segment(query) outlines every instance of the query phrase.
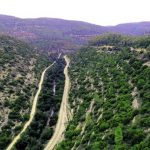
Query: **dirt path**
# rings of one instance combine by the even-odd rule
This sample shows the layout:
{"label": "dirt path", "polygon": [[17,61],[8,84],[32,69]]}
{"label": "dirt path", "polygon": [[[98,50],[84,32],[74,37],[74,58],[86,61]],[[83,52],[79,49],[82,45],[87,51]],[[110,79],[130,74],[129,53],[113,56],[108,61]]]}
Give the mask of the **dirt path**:
{"label": "dirt path", "polygon": [[134,88],[131,94],[134,99],[132,102],[132,105],[133,109],[137,109],[141,106],[140,105],[138,98],[138,94],[137,87],[134,87]]}
{"label": "dirt path", "polygon": [[13,140],[7,148],[6,150],[11,150],[13,147],[17,142],[20,138],[22,133],[25,132],[25,131],[31,123],[34,117],[36,111],[36,107],[38,98],[41,91],[44,78],[46,71],[53,66],[56,62],[55,60],[53,63],[42,72],[41,78],[38,86],[38,90],[34,98],[32,107],[29,120],[26,122],[23,128],[20,133],[16,136],[15,136]]}
{"label": "dirt path", "polygon": [[143,65],[145,65],[149,67],[150,67],[150,61],[145,62]]}
{"label": "dirt path", "polygon": [[68,74],[68,69],[70,61],[68,57],[66,56],[64,56],[65,62],[66,60],[66,65],[64,69],[65,79],[65,84],[63,96],[60,108],[58,119],[54,133],[52,137],[46,146],[44,150],[53,150],[56,145],[62,140],[64,131],[65,131],[66,127],[66,125],[69,119],[68,116],[68,97],[70,85],[70,80]]}

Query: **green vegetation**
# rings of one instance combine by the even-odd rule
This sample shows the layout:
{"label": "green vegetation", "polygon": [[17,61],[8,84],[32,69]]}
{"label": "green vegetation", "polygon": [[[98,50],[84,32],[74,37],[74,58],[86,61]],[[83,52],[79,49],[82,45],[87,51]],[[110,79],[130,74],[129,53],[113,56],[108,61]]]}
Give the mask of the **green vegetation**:
{"label": "green vegetation", "polygon": [[[149,50],[149,56],[150,54],[150,35],[141,36],[137,37],[139,36],[130,36],[118,34],[103,34],[105,35],[98,36],[89,42],[90,45],[95,46],[108,46],[108,50],[123,50],[124,47],[140,48],[142,49],[146,48],[147,50],[148,52]],[[105,49],[105,47],[102,48]]]}
{"label": "green vegetation", "polygon": [[1,74],[0,75],[0,111],[0,149],[2,150],[6,148],[14,136],[18,133],[19,133],[22,128],[24,123],[29,119],[29,114],[32,103],[33,97],[35,94],[38,83],[39,78],[41,74],[41,73],[46,66],[52,62],[50,57],[50,61],[49,61],[47,56],[42,54],[41,54],[36,50],[29,46],[25,43],[10,37],[6,36],[0,36],[0,64],[1,62],[0,70]]}
{"label": "green vegetation", "polygon": [[[73,119],[70,121],[64,134],[64,140],[57,146],[57,150],[69,150],[73,149],[90,150],[104,150],[108,149],[123,150],[146,150],[150,149],[150,107],[150,40],[149,36],[139,37],[133,37],[111,34],[107,34],[96,38],[96,40],[92,41],[88,47],[85,47],[76,53],[70,55],[71,61],[69,69],[69,73],[71,80],[71,88],[69,98]],[[29,114],[32,104],[33,97],[37,89],[39,79],[44,68],[56,60],[56,62],[52,68],[47,71],[42,90],[38,101],[36,114],[29,128],[21,135],[21,139],[15,145],[14,150],[42,150],[53,134],[58,117],[58,113],[63,93],[64,83],[64,76],[63,72],[65,64],[63,58],[57,59],[57,54],[45,55],[38,52],[27,44],[7,36],[0,36],[0,63],[2,64],[0,68],[0,107],[2,108],[0,111],[0,149],[2,150],[6,148],[16,134],[20,132],[24,124],[29,118]]]}
{"label": "green vegetation", "polygon": [[63,93],[64,83],[64,73],[63,75],[64,66],[65,64],[63,59],[61,58],[62,59],[58,59],[56,63],[53,67],[49,69],[46,75],[40,97],[39,97],[36,114],[35,117],[30,126],[27,130],[22,136],[20,140],[18,142],[15,147],[15,149],[21,150],[28,149],[41,150],[44,148],[44,144],[46,144],[51,137],[53,133],[54,127],[57,121],[59,108],[60,108],[60,105]]}
{"label": "green vegetation", "polygon": [[[70,122],[65,133],[65,139],[58,145],[57,150],[68,150],[72,149],[93,150],[114,149],[118,150],[137,149],[143,149],[147,150],[150,149],[150,132],[149,128],[150,120],[149,116],[150,110],[149,106],[150,104],[150,77],[149,79],[150,69],[145,63],[150,60],[149,53],[149,45],[142,45],[141,43],[145,43],[149,39],[145,38],[138,38],[138,42],[134,43],[131,45],[127,43],[118,46],[118,42],[111,45],[116,47],[110,47],[110,43],[117,41],[113,38],[111,42],[109,37],[104,44],[95,43],[93,47],[82,48],[75,56],[75,54],[71,56],[71,63],[69,72],[71,79],[71,90],[69,98],[70,105],[73,112],[73,118]],[[116,39],[119,39],[119,43],[123,43],[123,37],[116,35]],[[142,52],[138,50],[140,48],[146,48]],[[109,47],[109,49],[102,47],[103,45]]]}
{"label": "green vegetation", "polygon": [[119,125],[115,130],[115,142],[116,146],[115,149],[119,149],[121,147],[123,138],[122,131],[121,127]]}

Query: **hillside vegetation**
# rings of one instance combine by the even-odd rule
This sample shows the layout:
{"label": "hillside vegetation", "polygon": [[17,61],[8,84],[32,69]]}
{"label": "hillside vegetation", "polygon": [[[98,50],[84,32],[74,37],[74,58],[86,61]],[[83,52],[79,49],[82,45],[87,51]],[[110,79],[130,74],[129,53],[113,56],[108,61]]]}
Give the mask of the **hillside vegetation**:
{"label": "hillside vegetation", "polygon": [[33,98],[35,94],[38,83],[39,78],[43,69],[49,64],[52,62],[52,58],[49,58],[39,53],[31,47],[26,44],[27,43],[22,42],[10,37],[6,36],[0,36],[0,65],[1,63],[0,70],[0,150],[5,149],[15,135],[22,129],[23,125],[29,118],[29,114],[32,103]]}
{"label": "hillside vegetation", "polygon": [[[150,61],[149,39],[144,37],[139,38],[133,42],[131,37],[123,37],[119,35],[106,35],[101,37],[90,46],[83,48],[75,54],[70,56],[71,58],[71,62],[69,72],[71,80],[71,89],[69,97],[69,100],[73,115],[73,119],[70,121],[65,134],[64,140],[57,146],[56,150],[102,150],[107,149],[126,150],[130,149],[133,150],[149,150],[150,148],[150,101],[150,66],[148,65]],[[148,46],[144,43],[149,43]]]}
{"label": "hillside vegetation", "polygon": [[24,149],[42,150],[52,136],[54,131],[55,126],[58,118],[58,113],[63,93],[64,83],[64,76],[63,72],[65,63],[63,59],[61,58],[56,61],[56,64],[53,65],[51,69],[49,69],[46,75],[41,93],[38,101],[36,114],[31,124],[25,133],[23,133],[21,138],[18,142],[15,147],[16,150],[26,150]]}
{"label": "hillside vegetation", "polygon": [[[67,128],[62,137],[63,141],[56,146],[57,150],[125,150],[150,150],[150,49],[150,36],[146,35],[141,37],[130,36],[117,34],[104,34],[104,35],[93,37],[89,44],[78,51],[69,55],[70,62],[67,66],[71,84],[68,101],[71,108],[71,120],[65,124]],[[59,115],[59,111],[64,89],[64,72],[65,62],[61,54],[51,53],[42,54],[39,49],[55,50],[59,52],[65,50],[65,52],[72,50],[72,47],[76,48],[81,45],[93,36],[103,33],[108,30],[99,30],[99,26],[91,25],[79,22],[69,22],[64,20],[43,18],[25,20],[11,17],[1,16],[2,22],[0,22],[0,30],[4,33],[19,37],[38,47],[34,48],[23,42],[8,36],[0,35],[0,127],[0,150],[6,149],[13,139],[21,130],[29,118],[30,113],[34,97],[37,90],[41,74],[45,68],[54,62],[54,65],[46,71],[36,109],[35,116],[32,122],[12,149],[17,150],[43,150],[54,133]],[[65,39],[69,44],[65,44]],[[66,31],[66,24],[68,24],[67,29]],[[33,23],[35,28],[33,30]]]}
{"label": "hillside vegetation", "polygon": [[139,36],[130,36],[118,34],[110,33],[112,34],[108,33],[110,34],[104,34],[100,36],[94,37],[93,40],[89,41],[89,44],[95,46],[116,46],[118,48],[130,47],[139,48],[146,48],[148,52],[149,50],[150,52],[150,35],[141,36],[137,37]]}

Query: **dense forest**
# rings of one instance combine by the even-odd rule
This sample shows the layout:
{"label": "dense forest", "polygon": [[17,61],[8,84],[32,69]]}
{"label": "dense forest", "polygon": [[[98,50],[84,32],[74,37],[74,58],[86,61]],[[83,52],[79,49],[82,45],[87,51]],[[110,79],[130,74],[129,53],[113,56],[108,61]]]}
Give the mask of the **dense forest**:
{"label": "dense forest", "polygon": [[150,46],[149,37],[142,37],[135,39],[132,37],[110,34],[112,35],[104,35],[96,38],[96,40],[91,42],[91,46],[83,48],[74,55],[70,55],[71,59],[71,63],[69,72],[72,84],[69,99],[69,100],[73,115],[73,119],[70,121],[65,134],[64,140],[57,146],[57,150],[99,150],[108,149],[125,150],[129,149],[134,150],[150,150],[150,127],[149,129],[150,121],[150,81]]}

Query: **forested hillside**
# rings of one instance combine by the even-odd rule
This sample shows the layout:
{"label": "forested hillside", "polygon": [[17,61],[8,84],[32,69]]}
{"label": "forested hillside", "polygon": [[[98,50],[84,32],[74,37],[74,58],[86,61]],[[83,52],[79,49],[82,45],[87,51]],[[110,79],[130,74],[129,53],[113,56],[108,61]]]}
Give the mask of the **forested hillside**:
{"label": "forested hillside", "polygon": [[[67,128],[62,138],[62,142],[57,145],[56,150],[101,150],[105,149],[128,150],[150,150],[150,70],[150,36],[147,35],[139,37],[116,34],[102,34],[104,35],[94,37],[87,45],[78,51],[68,55],[70,60],[69,69],[71,84],[69,95],[69,102],[71,109],[72,120],[65,124]],[[24,37],[28,42],[33,44],[35,48],[28,44],[5,35],[0,35],[0,125],[0,150],[4,150],[18,134],[23,128],[25,124],[29,119],[32,105],[41,75],[45,68],[53,63],[53,66],[45,72],[42,85],[36,106],[35,117],[33,114],[33,119],[21,136],[18,141],[14,144],[12,149],[17,150],[43,150],[55,131],[57,120],[64,89],[64,74],[63,74],[65,63],[62,57],[63,53],[46,53],[41,53],[37,44],[46,46],[47,50],[53,50],[53,48],[59,52],[66,47],[66,43],[59,43],[59,38],[53,37],[46,37],[48,29],[43,32],[47,23],[44,18],[35,20],[41,23],[38,31],[33,32],[37,34],[40,32],[39,37],[43,34],[43,37],[35,39],[31,35],[31,42],[28,35]],[[81,28],[80,23],[76,22],[80,27],[74,29],[73,23],[67,27],[72,29],[68,32],[61,25],[62,34],[69,43],[68,47],[72,49],[70,44],[71,36],[78,35],[88,35],[86,41],[89,37],[97,35],[97,26],[91,26],[90,30],[84,23],[83,30],[77,30]],[[16,26],[15,30],[18,34],[23,33],[21,38],[25,35],[26,31],[22,32],[24,23],[20,25],[20,29],[18,33],[18,25],[16,25],[16,18],[9,18],[4,17],[4,22],[11,19],[12,26]],[[34,25],[36,31],[39,26],[32,20],[25,29],[34,30],[28,27]],[[4,27],[11,27],[11,25],[6,23],[6,26],[0,26],[3,32],[12,34],[10,29],[9,31]],[[57,24],[56,28],[60,27],[59,20],[55,19],[47,19]],[[72,40],[75,45],[76,41],[79,45],[86,39],[81,42],[78,37],[77,41]],[[55,30],[54,35],[61,34]],[[56,43],[55,48],[50,45]],[[64,26],[66,25],[66,21],[64,21]],[[65,36],[69,34],[69,38]],[[67,48],[65,52],[70,50]],[[50,40],[51,44],[49,45]]]}
{"label": "forested hillside", "polygon": [[90,46],[86,48],[83,48],[75,54],[70,56],[71,62],[69,72],[71,80],[71,89],[69,97],[70,106],[72,110],[73,118],[70,122],[65,133],[64,140],[57,146],[57,150],[102,150],[106,149],[127,150],[129,149],[134,150],[150,150],[150,83],[150,59],[149,38],[143,37],[136,39],[129,37],[125,37],[118,35],[106,35],[101,37],[100,37]]}
{"label": "forested hillside", "polygon": [[38,47],[39,50],[63,52],[61,51],[71,51],[77,49],[81,45],[87,43],[87,40],[92,36],[104,33],[105,31],[105,27],[78,21],[72,21],[60,19],[51,18],[47,18],[27,19],[22,19],[10,16],[0,15],[0,33],[7,34],[26,41],[31,44],[37,47]]}
{"label": "forested hillside", "polygon": [[129,35],[146,35],[150,33],[150,22],[129,23],[117,25],[115,26],[104,26],[96,25],[80,21],[65,20],[61,19],[51,18],[47,18],[27,19],[23,19],[10,16],[2,15],[0,15],[0,33],[7,34],[11,36],[13,36],[19,39],[24,40],[29,43],[35,46],[40,50],[48,51],[67,52],[69,52],[73,50],[77,50],[80,46],[87,44],[87,41],[93,37],[101,34],[108,33],[119,33]]}
{"label": "forested hillside", "polygon": [[24,150],[28,149],[39,150],[43,150],[45,146],[52,136],[54,132],[55,127],[58,117],[58,113],[59,111],[62,98],[64,85],[64,76],[63,72],[65,64],[65,63],[62,57],[55,62],[57,63],[53,65],[51,69],[49,69],[47,73],[44,81],[43,88],[40,95],[37,106],[37,110],[34,118],[31,124],[25,133],[22,134],[21,138],[17,143],[14,148],[17,150]]}
{"label": "forested hillside", "polygon": [[27,43],[22,42],[10,37],[6,36],[0,36],[0,92],[0,148],[1,150],[6,148],[14,136],[22,129],[23,125],[29,118],[29,113],[32,105],[33,97],[34,97],[41,73],[46,66],[52,63],[53,59],[52,57],[48,58],[48,57],[42,54],[41,54],[31,47],[26,44]]}

